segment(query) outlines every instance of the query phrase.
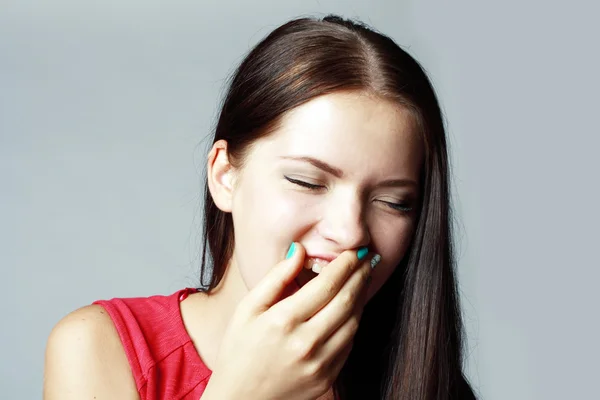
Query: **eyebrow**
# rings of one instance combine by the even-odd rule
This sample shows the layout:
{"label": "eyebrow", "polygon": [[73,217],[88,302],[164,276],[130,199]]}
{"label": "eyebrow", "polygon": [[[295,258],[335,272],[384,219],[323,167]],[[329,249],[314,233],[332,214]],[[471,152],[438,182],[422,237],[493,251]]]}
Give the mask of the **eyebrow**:
{"label": "eyebrow", "polygon": [[[344,174],[342,170],[327,163],[318,159],[312,157],[306,156],[281,156],[280,159],[285,159],[297,161],[307,162],[320,169],[338,178],[342,178]],[[416,181],[409,179],[390,179],[379,183],[377,186],[380,187],[403,186],[412,186],[418,189],[418,185]]]}
{"label": "eyebrow", "polygon": [[312,157],[306,156],[295,157],[293,156],[282,156],[279,158],[298,161],[302,161],[307,162],[320,169],[331,174],[338,178],[340,178],[344,175],[342,170],[331,165],[325,162]]}

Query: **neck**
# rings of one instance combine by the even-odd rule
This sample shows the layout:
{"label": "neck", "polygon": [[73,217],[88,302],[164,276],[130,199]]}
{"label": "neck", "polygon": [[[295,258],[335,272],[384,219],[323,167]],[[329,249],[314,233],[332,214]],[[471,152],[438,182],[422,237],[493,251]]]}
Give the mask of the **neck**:
{"label": "neck", "polygon": [[248,290],[233,259],[226,269],[221,280],[217,286],[206,292],[201,292],[191,295],[181,303],[181,312],[185,327],[205,365],[212,370],[225,331],[239,303],[248,291]]}

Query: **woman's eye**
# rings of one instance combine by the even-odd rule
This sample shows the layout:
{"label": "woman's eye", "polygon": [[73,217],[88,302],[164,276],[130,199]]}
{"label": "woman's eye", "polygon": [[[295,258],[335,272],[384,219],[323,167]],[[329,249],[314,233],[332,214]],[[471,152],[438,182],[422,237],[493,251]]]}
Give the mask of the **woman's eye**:
{"label": "woman's eye", "polygon": [[299,186],[313,190],[321,189],[325,187],[326,186],[312,184],[307,182],[295,179],[285,176],[285,179],[294,184]]}
{"label": "woman's eye", "polygon": [[412,211],[413,209],[409,204],[405,203],[398,203],[383,201],[384,205],[385,204],[389,207],[397,211],[399,211],[403,213],[408,213]]}

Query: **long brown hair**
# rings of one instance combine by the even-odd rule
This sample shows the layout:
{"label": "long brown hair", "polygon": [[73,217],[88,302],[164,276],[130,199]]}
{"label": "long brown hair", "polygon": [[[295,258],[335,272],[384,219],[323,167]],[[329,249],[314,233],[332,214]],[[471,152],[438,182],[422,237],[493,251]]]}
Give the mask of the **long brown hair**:
{"label": "long brown hair", "polygon": [[[352,351],[335,384],[336,393],[344,400],[361,399],[418,400],[475,398],[462,372],[462,324],[456,284],[454,256],[452,242],[448,154],[442,114],[431,84],[421,65],[391,39],[360,22],[330,15],[322,19],[301,18],[290,21],[276,29],[251,50],[231,77],[221,109],[213,141],[226,139],[231,162],[242,165],[245,153],[252,142],[275,131],[286,112],[319,96],[339,91],[358,90],[394,101],[411,111],[425,148],[424,164],[421,170],[421,197],[416,231],[407,253],[388,280],[365,307]],[[206,186],[204,200],[204,229],[201,276],[205,277],[207,267],[213,266],[208,284],[202,279],[202,290],[209,291],[220,283],[234,247],[232,215],[218,210]]]}

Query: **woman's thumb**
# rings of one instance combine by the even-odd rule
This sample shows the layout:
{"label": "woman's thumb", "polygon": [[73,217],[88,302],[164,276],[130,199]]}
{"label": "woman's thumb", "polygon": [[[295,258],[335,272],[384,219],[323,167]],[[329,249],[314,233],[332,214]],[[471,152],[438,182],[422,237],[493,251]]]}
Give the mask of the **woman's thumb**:
{"label": "woman's thumb", "polygon": [[288,251],[285,259],[280,262],[270,269],[267,273],[250,292],[247,300],[251,302],[251,310],[257,313],[261,313],[267,310],[279,300],[287,286],[292,283],[300,271],[302,270],[305,257],[305,248],[299,243],[293,242]]}

